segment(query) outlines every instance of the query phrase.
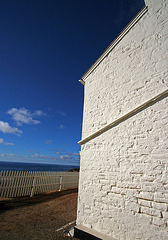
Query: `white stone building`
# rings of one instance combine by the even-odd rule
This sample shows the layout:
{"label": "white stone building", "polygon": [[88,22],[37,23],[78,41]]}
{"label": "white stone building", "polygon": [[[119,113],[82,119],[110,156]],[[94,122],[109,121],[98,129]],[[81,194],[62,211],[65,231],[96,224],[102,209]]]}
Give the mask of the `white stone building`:
{"label": "white stone building", "polygon": [[80,81],[84,84],[85,91],[83,121],[82,139],[79,143],[81,147],[81,156],[77,224],[75,231],[75,235],[87,233],[97,237],[97,239],[136,240],[168,240],[168,234],[168,0],[145,0],[145,6],[127,26],[90,68],[83,76]]}

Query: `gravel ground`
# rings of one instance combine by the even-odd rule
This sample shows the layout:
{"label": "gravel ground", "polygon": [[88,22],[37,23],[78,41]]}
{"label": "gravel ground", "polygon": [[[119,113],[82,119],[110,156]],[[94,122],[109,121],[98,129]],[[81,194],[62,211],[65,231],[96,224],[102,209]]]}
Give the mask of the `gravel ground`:
{"label": "gravel ground", "polygon": [[[69,189],[59,192],[52,192],[47,194],[39,195],[32,197],[24,197],[9,199],[0,199],[0,240],[56,240],[72,239],[66,236],[66,234],[75,224],[77,208],[77,189]],[[72,223],[66,227],[60,230],[58,230],[69,223]]]}

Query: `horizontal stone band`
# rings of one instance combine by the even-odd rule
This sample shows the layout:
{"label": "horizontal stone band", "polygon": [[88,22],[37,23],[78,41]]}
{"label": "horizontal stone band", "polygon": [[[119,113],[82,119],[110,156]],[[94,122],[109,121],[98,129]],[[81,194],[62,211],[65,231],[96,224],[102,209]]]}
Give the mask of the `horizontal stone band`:
{"label": "horizontal stone band", "polygon": [[94,138],[98,136],[104,132],[117,125],[123,121],[136,114],[142,110],[148,107],[153,104],[157,101],[160,100],[165,97],[168,96],[168,89],[166,90],[149,100],[142,104],[136,108],[127,113],[111,123],[99,130],[93,134],[92,134],[84,139],[79,141],[79,145],[82,145]]}

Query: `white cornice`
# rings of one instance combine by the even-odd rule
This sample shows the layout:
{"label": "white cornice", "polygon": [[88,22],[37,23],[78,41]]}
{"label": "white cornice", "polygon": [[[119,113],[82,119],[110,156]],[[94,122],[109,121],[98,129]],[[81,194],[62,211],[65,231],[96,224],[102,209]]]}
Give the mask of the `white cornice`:
{"label": "white cornice", "polygon": [[139,12],[128,24],[115,39],[106,49],[100,56],[91,66],[85,73],[79,81],[84,85],[85,84],[85,80],[91,73],[101,62],[109,53],[121,40],[130,30],[139,20],[148,10],[148,7],[146,6],[144,6]]}
{"label": "white cornice", "polygon": [[81,79],[80,78],[79,82],[84,85],[85,85],[85,82]]}
{"label": "white cornice", "polygon": [[153,104],[157,101],[161,100],[163,98],[168,96],[168,89],[167,89],[156,96],[145,102],[137,107],[131,111],[125,114],[119,118],[114,121],[103,128],[92,134],[84,139],[83,139],[78,142],[80,146],[81,145],[82,145],[94,138],[105,132],[113,127],[114,127],[125,120],[136,114],[146,108]]}

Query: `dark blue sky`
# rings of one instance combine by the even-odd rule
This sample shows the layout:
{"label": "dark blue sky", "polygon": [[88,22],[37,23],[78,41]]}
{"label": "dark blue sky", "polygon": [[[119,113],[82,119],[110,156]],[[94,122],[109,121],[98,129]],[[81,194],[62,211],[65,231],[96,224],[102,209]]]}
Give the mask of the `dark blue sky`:
{"label": "dark blue sky", "polygon": [[79,164],[79,158],[78,154],[80,147],[77,143],[81,137],[81,129],[83,105],[83,87],[78,81],[85,72],[108,46],[126,25],[144,5],[144,0],[125,0],[79,1],[73,0],[69,1],[65,0],[60,1],[54,0],[4,0],[0,2],[0,113],[0,161],[17,161],[44,162],[60,164],[70,164],[74,165]]}

